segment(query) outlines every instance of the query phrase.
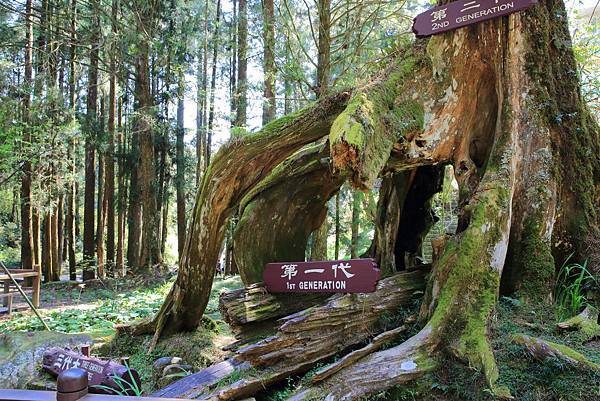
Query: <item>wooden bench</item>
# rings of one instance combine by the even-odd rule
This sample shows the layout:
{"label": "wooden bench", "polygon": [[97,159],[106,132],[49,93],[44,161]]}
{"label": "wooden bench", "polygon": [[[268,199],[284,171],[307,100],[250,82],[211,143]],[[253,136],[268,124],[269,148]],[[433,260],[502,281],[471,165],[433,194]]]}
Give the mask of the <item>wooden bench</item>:
{"label": "wooden bench", "polygon": [[[31,295],[31,302],[37,307],[39,307],[40,297],[41,274],[39,266],[35,266],[34,269],[8,269],[12,277],[18,282],[23,283],[27,278],[31,278],[32,285],[28,288],[23,288],[23,285],[19,284],[24,291],[26,295]],[[10,278],[9,275],[0,270],[0,283],[2,283],[3,289],[3,293],[0,294],[0,299],[2,299],[2,304],[3,308],[0,311],[4,311],[8,314],[11,314],[13,310],[13,298],[21,295]]]}

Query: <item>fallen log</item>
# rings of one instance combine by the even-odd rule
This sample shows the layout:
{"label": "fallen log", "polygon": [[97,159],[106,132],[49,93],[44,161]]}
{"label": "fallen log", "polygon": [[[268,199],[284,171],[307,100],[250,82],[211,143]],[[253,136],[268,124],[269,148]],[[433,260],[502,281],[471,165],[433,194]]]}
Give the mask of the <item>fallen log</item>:
{"label": "fallen log", "polygon": [[600,371],[600,365],[593,362],[580,353],[567,346],[559,344],[523,334],[516,334],[511,337],[514,343],[524,346],[531,355],[538,360],[544,360],[548,358],[557,358],[575,367],[586,369],[590,369],[596,371]]}
{"label": "fallen log", "polygon": [[222,293],[219,299],[219,309],[223,318],[230,326],[238,338],[247,338],[260,329],[264,330],[268,322],[273,322],[277,319],[321,303],[332,294],[274,294],[268,293],[261,282],[247,287]]}
{"label": "fallen log", "polygon": [[408,328],[407,324],[396,328],[382,333],[377,336],[366,346],[350,353],[334,363],[319,370],[311,379],[311,383],[315,383],[324,380],[345,367],[346,367],[377,350],[382,346],[396,338],[402,333],[406,332]]}
{"label": "fallen log", "polygon": [[[275,335],[237,350],[234,357],[225,363],[236,365],[224,374],[214,375],[214,366],[193,375],[195,379],[186,378],[188,385],[177,388],[177,382],[171,385],[168,393],[154,393],[161,396],[193,398],[208,400],[232,400],[251,396],[257,392],[291,375],[306,372],[317,363],[335,355],[352,349],[393,326],[399,326],[401,308],[411,305],[422,293],[428,268],[396,274],[380,281],[375,292],[364,294],[340,294],[330,297],[325,304],[306,309],[283,318]],[[217,370],[222,374],[223,370],[220,366]],[[197,380],[202,376],[207,380]]]}
{"label": "fallen log", "polygon": [[598,317],[599,313],[597,309],[591,306],[587,306],[581,313],[571,318],[557,324],[557,327],[562,330],[579,330],[589,339],[600,336],[600,326],[598,323]]}

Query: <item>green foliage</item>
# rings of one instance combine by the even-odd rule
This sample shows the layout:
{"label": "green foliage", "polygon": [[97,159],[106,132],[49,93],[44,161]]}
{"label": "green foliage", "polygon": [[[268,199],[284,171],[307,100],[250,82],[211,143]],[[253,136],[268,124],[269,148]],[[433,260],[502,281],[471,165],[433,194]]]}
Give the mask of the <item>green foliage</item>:
{"label": "green foliage", "polygon": [[141,387],[139,386],[134,377],[132,370],[127,362],[125,362],[128,378],[123,378],[112,374],[112,379],[117,386],[118,386],[118,390],[104,385],[95,385],[91,387],[93,387],[107,391],[111,394],[115,395],[126,396],[142,396],[143,392]]}
{"label": "green foliage", "polygon": [[[86,304],[84,308],[79,308],[49,311],[41,310],[41,314],[51,330],[72,333],[110,329],[115,324],[128,322],[133,320],[151,316],[158,310],[171,284],[166,283],[161,286],[138,290],[127,293],[115,293],[108,291],[96,290],[95,294],[100,298],[95,302]],[[40,321],[34,316],[29,313],[16,313],[12,319],[0,322],[0,332],[15,330],[24,331],[34,331],[43,329]]]}
{"label": "green foliage", "polygon": [[555,296],[557,307],[557,316],[560,321],[576,315],[588,305],[588,300],[586,295],[587,291],[593,287],[597,288],[598,282],[596,277],[587,269],[587,260],[583,264],[575,263],[568,263],[568,258],[561,268],[558,275],[555,291]]}

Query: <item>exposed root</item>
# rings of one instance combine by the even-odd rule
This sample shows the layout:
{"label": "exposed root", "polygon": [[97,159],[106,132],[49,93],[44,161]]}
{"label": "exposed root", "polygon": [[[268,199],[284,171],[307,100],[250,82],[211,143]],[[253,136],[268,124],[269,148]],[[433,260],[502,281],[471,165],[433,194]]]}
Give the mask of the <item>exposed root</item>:
{"label": "exposed root", "polygon": [[372,354],[340,371],[336,376],[320,385],[314,386],[304,389],[300,389],[298,393],[288,399],[294,401],[317,399],[325,399],[329,401],[348,400],[354,400],[366,395],[383,391],[395,385],[406,383],[436,369],[439,363],[435,350],[439,344],[439,333],[432,332],[431,327],[427,326],[417,334],[398,346]]}
{"label": "exposed root", "polygon": [[589,339],[600,336],[600,326],[598,323],[599,313],[597,309],[591,306],[588,306],[579,314],[563,322],[557,324],[557,328],[564,330],[579,330]]}
{"label": "exposed root", "polygon": [[512,336],[512,340],[516,343],[524,346],[535,359],[542,360],[550,358],[556,358],[576,367],[584,369],[590,369],[596,371],[600,371],[600,365],[597,364],[589,360],[583,355],[567,346],[555,343],[537,338],[528,336],[524,334],[517,334]]}
{"label": "exposed root", "polygon": [[402,333],[406,332],[408,328],[406,324],[396,328],[382,333],[377,336],[366,346],[350,353],[334,363],[320,370],[312,377],[311,382],[313,384],[326,379],[343,368],[347,367],[368,355],[376,351],[385,344],[391,341]]}

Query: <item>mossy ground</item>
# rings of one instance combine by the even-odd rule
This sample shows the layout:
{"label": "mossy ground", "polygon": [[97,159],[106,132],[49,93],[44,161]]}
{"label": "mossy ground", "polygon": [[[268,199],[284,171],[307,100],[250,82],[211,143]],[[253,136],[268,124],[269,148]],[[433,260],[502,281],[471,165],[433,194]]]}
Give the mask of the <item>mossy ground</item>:
{"label": "mossy ground", "polygon": [[[587,341],[584,334],[575,331],[567,332],[557,330],[554,307],[532,306],[511,298],[502,298],[498,304],[491,323],[490,338],[499,371],[498,385],[507,387],[516,401],[590,401],[600,399],[600,373],[572,367],[557,359],[550,359],[539,361],[532,358],[523,347],[511,341],[511,336],[518,332],[568,346],[584,355],[590,360],[596,363],[600,362],[600,346],[597,341]],[[409,385],[396,388],[369,398],[370,400],[403,401],[407,400],[438,401],[487,401],[496,399],[487,388],[485,378],[481,373],[469,368],[449,355],[444,355],[446,362],[443,369],[430,376]]]}

